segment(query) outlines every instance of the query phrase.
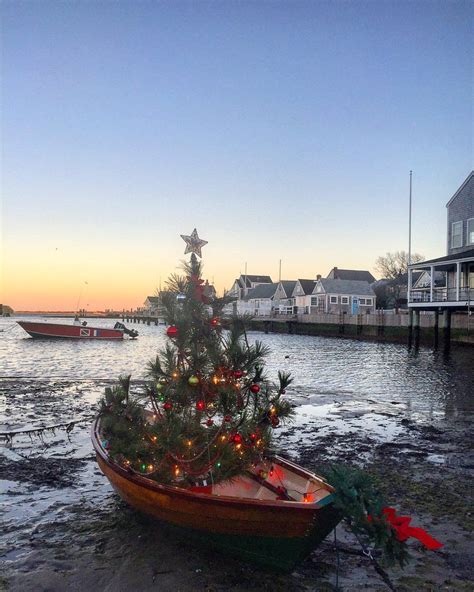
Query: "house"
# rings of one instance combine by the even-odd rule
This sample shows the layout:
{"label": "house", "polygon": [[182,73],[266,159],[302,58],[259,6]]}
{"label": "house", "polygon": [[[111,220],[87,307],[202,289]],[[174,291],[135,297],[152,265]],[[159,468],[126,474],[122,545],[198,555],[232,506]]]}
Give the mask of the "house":
{"label": "house", "polygon": [[334,279],[328,278],[321,278],[317,280],[311,296],[311,304],[310,313],[317,313],[323,312],[332,314],[349,313],[347,314],[370,313],[375,312],[376,308],[376,295],[369,283],[367,281]]}
{"label": "house", "polygon": [[354,281],[365,281],[371,284],[375,282],[375,278],[369,271],[365,270],[353,270],[341,269],[334,267],[327,276],[327,279],[356,280]]}
{"label": "house", "polygon": [[[472,171],[447,204],[447,255],[433,259],[409,265],[408,300],[408,307],[413,310],[441,310],[448,311],[463,310],[468,311],[474,304],[474,171]],[[417,270],[429,274],[430,280],[429,286],[418,287],[412,277]]]}
{"label": "house", "polygon": [[281,314],[292,314],[293,310],[294,303],[292,295],[296,285],[297,281],[295,280],[282,280],[278,283],[273,300],[273,306],[274,312]]}
{"label": "house", "polygon": [[231,288],[226,292],[226,296],[233,297],[238,299],[242,299],[247,294],[249,290],[254,288],[262,284],[272,284],[272,280],[270,276],[264,275],[240,275],[240,277],[235,280]]}
{"label": "house", "polygon": [[[311,304],[312,301],[311,296],[315,287],[316,279],[298,279],[293,290],[292,297],[293,312],[296,313],[306,314],[310,312]],[[318,275],[318,279],[322,276]]]}
{"label": "house", "polygon": [[159,296],[148,296],[145,301],[143,305],[144,312],[148,315],[153,316],[158,316],[161,310],[160,300]]}
{"label": "house", "polygon": [[[393,279],[384,279],[373,282],[372,287],[377,297],[377,301],[379,308],[390,309],[406,309],[408,300],[408,273],[404,273]],[[422,277],[422,272],[415,272],[412,278],[412,283],[417,281]]]}
{"label": "house", "polygon": [[233,303],[234,307],[234,313],[241,314],[250,314],[253,316],[271,316],[273,311],[273,303],[275,294],[279,284],[277,283],[263,283],[249,290],[245,297]]}

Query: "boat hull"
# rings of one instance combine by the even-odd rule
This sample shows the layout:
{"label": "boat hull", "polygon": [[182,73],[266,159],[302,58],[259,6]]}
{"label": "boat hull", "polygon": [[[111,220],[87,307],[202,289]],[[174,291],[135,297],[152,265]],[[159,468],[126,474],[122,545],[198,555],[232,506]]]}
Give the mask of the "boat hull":
{"label": "boat hull", "polygon": [[[176,527],[201,543],[205,542],[223,551],[247,560],[281,570],[288,571],[307,556],[332,530],[341,519],[334,507],[329,497],[320,503],[302,503],[279,500],[271,501],[229,497],[198,493],[176,487],[161,484],[126,470],[110,460],[99,443],[98,434],[93,432],[93,440],[99,466],[116,491],[130,506],[147,515]],[[296,466],[283,459],[276,458],[274,462]]]}
{"label": "boat hull", "polygon": [[108,340],[113,339],[118,340],[123,339],[123,331],[115,329],[111,329],[76,325],[70,325],[54,323],[33,322],[23,321],[16,321],[32,338],[55,339],[88,339]]}

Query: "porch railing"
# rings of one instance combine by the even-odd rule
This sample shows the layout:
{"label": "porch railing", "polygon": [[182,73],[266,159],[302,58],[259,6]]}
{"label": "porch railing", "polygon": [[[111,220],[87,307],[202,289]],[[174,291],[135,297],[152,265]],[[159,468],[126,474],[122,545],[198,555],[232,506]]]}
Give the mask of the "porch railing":
{"label": "porch railing", "polygon": [[411,290],[410,297],[410,303],[437,302],[457,302],[473,300],[474,298],[474,288],[466,287],[459,287],[459,297],[457,288],[436,287],[438,288],[433,288],[433,296],[431,299],[431,294],[429,289],[415,290]]}

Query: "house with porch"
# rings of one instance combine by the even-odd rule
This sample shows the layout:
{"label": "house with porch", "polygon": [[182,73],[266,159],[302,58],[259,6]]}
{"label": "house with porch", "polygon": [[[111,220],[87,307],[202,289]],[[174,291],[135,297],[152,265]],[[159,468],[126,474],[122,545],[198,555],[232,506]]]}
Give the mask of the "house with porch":
{"label": "house with porch", "polygon": [[[458,311],[464,311],[469,312],[474,305],[474,171],[472,171],[447,204],[447,255],[410,265],[409,269],[408,294],[408,305],[410,310],[418,311],[425,310],[449,312]],[[418,287],[413,281],[413,274],[418,271],[425,272],[430,279],[429,286]]]}

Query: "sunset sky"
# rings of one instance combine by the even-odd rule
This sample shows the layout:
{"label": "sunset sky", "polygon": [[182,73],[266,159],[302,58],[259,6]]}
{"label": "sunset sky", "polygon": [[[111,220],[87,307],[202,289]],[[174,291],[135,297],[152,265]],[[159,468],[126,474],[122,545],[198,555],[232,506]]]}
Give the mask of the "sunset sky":
{"label": "sunset sky", "polygon": [[221,292],[247,267],[249,274],[270,274],[276,281],[280,258],[284,280],[326,274],[333,267],[373,270],[375,259],[384,252],[407,248],[409,170],[414,169],[413,248],[427,257],[442,256],[446,249],[446,203],[473,167],[472,60],[472,5],[468,2],[130,2],[22,2],[2,1],[2,232],[3,302],[18,310],[72,310],[79,304],[91,310],[138,307],[179,264],[186,247],[179,234],[190,234],[194,227],[209,244],[203,248],[205,274]]}

